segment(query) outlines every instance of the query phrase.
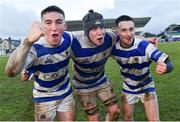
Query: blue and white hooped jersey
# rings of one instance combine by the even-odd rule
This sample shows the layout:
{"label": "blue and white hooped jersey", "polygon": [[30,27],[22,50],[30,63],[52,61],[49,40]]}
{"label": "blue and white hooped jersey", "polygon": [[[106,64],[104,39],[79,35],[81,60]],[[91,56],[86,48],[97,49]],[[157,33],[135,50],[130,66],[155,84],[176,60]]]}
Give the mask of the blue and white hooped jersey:
{"label": "blue and white hooped jersey", "polygon": [[132,47],[128,48],[123,48],[120,44],[120,42],[117,42],[112,51],[112,57],[116,60],[120,67],[122,77],[124,82],[123,83],[123,92],[129,93],[136,94],[142,93],[150,91],[155,91],[154,84],[150,87],[146,89],[146,85],[152,82],[153,82],[152,75],[151,77],[150,70],[150,65],[152,61],[157,62],[164,62],[168,56],[164,53],[160,51],[153,45],[147,41],[135,38],[134,42]]}
{"label": "blue and white hooped jersey", "polygon": [[76,37],[77,39],[73,41],[72,46],[72,58],[74,62],[73,80],[73,84],[76,90],[77,89],[90,89],[88,90],[95,88],[108,82],[107,76],[105,74],[105,70],[104,72],[105,66],[105,62],[106,64],[107,60],[111,53],[112,48],[117,40],[117,38],[115,34],[114,33],[106,32],[103,45],[97,46],[93,44],[93,43],[88,40],[88,38],[83,35],[81,35]]}
{"label": "blue and white hooped jersey", "polygon": [[45,38],[42,38],[32,46],[32,47],[26,61],[27,62],[25,68],[26,69],[30,72],[34,74],[35,82],[34,80],[33,97],[33,101],[36,102],[43,102],[57,100],[62,99],[69,95],[70,94],[72,94],[72,88],[70,84],[70,79],[69,75],[68,66],[70,55],[71,46],[72,40],[73,39],[71,34],[66,32],[64,32],[61,43],[59,46],[54,47],[50,47],[44,39]]}

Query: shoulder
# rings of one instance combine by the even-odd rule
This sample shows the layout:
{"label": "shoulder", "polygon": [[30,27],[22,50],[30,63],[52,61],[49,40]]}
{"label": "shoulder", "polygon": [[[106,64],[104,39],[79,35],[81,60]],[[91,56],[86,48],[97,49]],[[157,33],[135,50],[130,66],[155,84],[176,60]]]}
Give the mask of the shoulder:
{"label": "shoulder", "polygon": [[105,36],[109,36],[114,39],[118,38],[117,37],[115,33],[108,31],[105,33]]}
{"label": "shoulder", "polygon": [[105,33],[105,40],[108,39],[108,41],[110,37],[114,45],[119,39],[118,37],[115,33],[108,31]]}
{"label": "shoulder", "polygon": [[136,43],[138,43],[138,49],[140,49],[140,50],[145,52],[148,53],[148,54],[157,49],[156,47],[147,40],[141,39],[137,39]]}
{"label": "shoulder", "polygon": [[47,43],[42,36],[38,41],[33,44],[32,49],[33,50],[38,50],[42,48],[46,45],[47,45]]}
{"label": "shoulder", "polygon": [[79,32],[77,33],[73,33],[73,44],[76,43],[80,43],[78,44],[83,43],[89,38],[86,38],[85,34],[83,32]]}
{"label": "shoulder", "polygon": [[135,44],[139,46],[141,48],[145,48],[151,43],[147,40],[135,38]]}
{"label": "shoulder", "polygon": [[73,35],[69,32],[65,31],[63,34],[63,38],[67,40],[72,41],[73,37]]}

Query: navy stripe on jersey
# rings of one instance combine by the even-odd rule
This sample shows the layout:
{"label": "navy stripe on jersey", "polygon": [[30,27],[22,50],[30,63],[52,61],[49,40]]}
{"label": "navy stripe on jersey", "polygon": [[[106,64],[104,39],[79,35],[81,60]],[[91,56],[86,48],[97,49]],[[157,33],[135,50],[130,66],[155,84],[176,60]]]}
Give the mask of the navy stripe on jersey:
{"label": "navy stripe on jersey", "polygon": [[[70,78],[68,78],[66,82],[59,87],[58,89],[53,91],[54,92],[62,90],[68,87],[68,86],[70,82]],[[45,90],[40,90],[35,88],[34,89],[40,92],[50,92]]]}
{"label": "navy stripe on jersey", "polygon": [[95,62],[87,64],[77,63],[79,62],[74,61],[76,64],[77,65],[83,68],[94,68],[104,65],[107,61],[108,57],[105,58],[97,62]]}
{"label": "navy stripe on jersey", "polygon": [[145,52],[138,53],[141,51],[137,51],[140,49],[135,49],[133,50],[128,51],[120,50],[113,50],[112,53],[114,56],[118,56],[122,57],[127,58],[134,56],[140,56],[145,55]]}
{"label": "navy stripe on jersey", "polygon": [[141,81],[142,80],[149,75],[150,72],[149,71],[142,75],[140,75],[138,76],[133,74],[125,73],[121,71],[121,74],[125,77],[132,79],[130,80]]}
{"label": "navy stripe on jersey", "polygon": [[138,91],[130,91],[123,88],[122,91],[126,93],[133,94],[140,94],[148,92],[155,92],[157,90],[153,87],[152,87]]}
{"label": "navy stripe on jersey", "polygon": [[60,45],[56,47],[52,48],[45,47],[42,45],[38,44],[34,44],[33,47],[36,49],[37,53],[37,57],[40,57],[44,55],[49,54],[53,55],[59,53],[61,53],[67,49],[71,44],[70,35],[64,32],[64,33],[63,37],[65,41],[62,41],[64,42]]}
{"label": "navy stripe on jersey", "polygon": [[38,66],[39,70],[43,72],[43,73],[54,72],[58,71],[58,69],[60,69],[68,65],[69,61],[69,58],[68,58],[63,61],[53,64],[40,65]]}
{"label": "navy stripe on jersey", "polygon": [[66,82],[55,91],[57,91],[62,90],[68,87],[68,86],[70,82],[70,78],[68,78]]}
{"label": "navy stripe on jersey", "polygon": [[43,87],[50,88],[55,86],[64,80],[65,78],[68,74],[68,73],[67,71],[64,75],[57,79],[50,81],[45,81],[40,79],[36,76],[34,76],[36,81],[39,85]]}
{"label": "navy stripe on jersey", "polygon": [[59,63],[49,64],[43,64],[45,65],[40,64],[36,66],[33,66],[27,69],[27,70],[31,71],[36,72],[37,70],[43,73],[56,72],[60,69],[68,65],[69,61],[69,57],[63,61],[57,62]]}
{"label": "navy stripe on jersey", "polygon": [[35,66],[33,66],[26,69],[28,71],[29,75],[29,76],[37,71],[37,67]]}
{"label": "navy stripe on jersey", "polygon": [[117,49],[113,48],[112,53],[112,55],[125,58],[129,58],[133,56],[145,56],[146,54],[145,55],[145,50],[147,47],[149,43],[147,41],[143,41],[139,43],[138,48],[127,51],[128,50]]}
{"label": "navy stripe on jersey", "polygon": [[93,84],[99,81],[104,75],[104,70],[99,77],[95,79],[91,80],[86,80],[85,82],[80,80],[76,77],[74,76],[73,78],[79,82],[83,84]]}
{"label": "navy stripe on jersey", "polygon": [[[75,64],[74,66],[75,70],[79,73],[80,76],[85,77],[89,77],[96,76],[104,70],[102,70],[98,71],[100,72],[87,73],[83,71],[82,71],[79,69],[78,68]],[[102,68],[103,68],[103,67],[102,66]]]}
{"label": "navy stripe on jersey", "polygon": [[53,55],[54,54],[61,53],[67,49],[71,43],[69,42],[63,41],[62,45],[52,48],[44,47],[44,46],[39,44],[35,44],[33,45],[37,52],[37,56],[40,57],[44,55],[49,54]]}
{"label": "navy stripe on jersey", "polygon": [[156,63],[159,58],[163,53],[158,50],[156,50],[152,53],[151,58],[152,59],[153,59]]}
{"label": "navy stripe on jersey", "polygon": [[70,88],[69,91],[64,94],[59,96],[47,97],[41,97],[33,98],[33,101],[37,103],[44,102],[52,101],[56,100],[63,99],[72,93],[73,89],[72,91],[72,88]]}
{"label": "navy stripe on jersey", "polygon": [[[68,32],[64,32],[63,35],[64,40],[69,44],[70,43],[71,45],[72,41],[70,35]],[[74,39],[74,38],[73,37],[73,39]]]}
{"label": "navy stripe on jersey", "polygon": [[121,67],[126,68],[135,68],[140,70],[141,69],[146,68],[144,67],[149,67],[152,62],[153,61],[146,62],[140,63],[142,64],[136,63],[130,64],[126,63],[128,64],[122,64],[122,63],[117,61],[117,62]]}
{"label": "navy stripe on jersey", "polygon": [[143,87],[153,81],[151,77],[148,78],[148,79],[142,82],[135,86],[131,85],[130,85],[126,82],[124,82],[129,88],[133,90],[137,89],[141,87]]}
{"label": "navy stripe on jersey", "polygon": [[102,80],[97,83],[90,85],[82,87],[76,86],[74,84],[74,88],[77,89],[86,89],[95,87],[100,85],[106,82],[107,82],[107,78],[105,76]]}
{"label": "navy stripe on jersey", "polygon": [[[105,40],[103,45],[95,47],[96,48],[82,48],[77,39],[75,39],[73,40],[72,49],[73,52],[76,57],[82,57],[87,56],[85,57],[91,56],[98,53],[102,52],[107,49],[111,47],[112,47],[112,39],[110,35],[106,34],[105,37],[104,41]],[[110,41],[111,41],[111,43],[107,42]]]}
{"label": "navy stripe on jersey", "polygon": [[[35,44],[33,45],[37,52],[37,56],[40,57],[47,54],[52,54],[53,55],[54,54],[61,53],[67,49],[68,45],[66,43],[62,43],[62,45],[52,48],[44,47],[44,46],[39,44]],[[43,50],[41,49],[44,48]]]}

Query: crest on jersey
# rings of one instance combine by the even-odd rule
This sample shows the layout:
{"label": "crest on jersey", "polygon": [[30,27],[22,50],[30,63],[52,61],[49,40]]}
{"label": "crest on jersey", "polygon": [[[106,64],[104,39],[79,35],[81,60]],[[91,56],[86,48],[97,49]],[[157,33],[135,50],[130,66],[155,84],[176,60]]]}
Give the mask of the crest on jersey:
{"label": "crest on jersey", "polygon": [[53,61],[50,57],[49,55],[45,61],[45,64],[52,63],[53,63]]}
{"label": "crest on jersey", "polygon": [[103,52],[103,56],[106,56],[106,52]]}
{"label": "crest on jersey", "polygon": [[69,52],[68,54],[68,51],[65,51],[65,56],[68,56]]}
{"label": "crest on jersey", "polygon": [[81,59],[77,62],[82,63],[89,63],[90,62],[88,58],[84,58],[82,59]]}
{"label": "crest on jersey", "polygon": [[134,58],[133,64],[134,63],[138,63],[139,59],[138,58]]}

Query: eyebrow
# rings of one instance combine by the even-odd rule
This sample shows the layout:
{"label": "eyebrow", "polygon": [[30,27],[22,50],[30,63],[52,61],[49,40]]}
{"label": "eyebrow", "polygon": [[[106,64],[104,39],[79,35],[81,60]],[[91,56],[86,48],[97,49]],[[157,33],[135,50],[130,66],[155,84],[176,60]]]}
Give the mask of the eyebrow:
{"label": "eyebrow", "polygon": [[[62,22],[64,20],[60,19],[58,19],[54,21],[61,21]],[[49,21],[53,21],[50,19],[46,19],[45,22]]]}

